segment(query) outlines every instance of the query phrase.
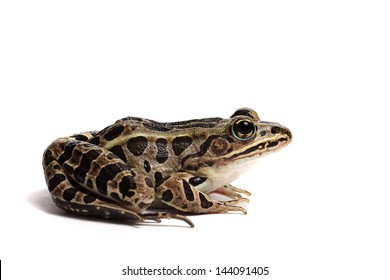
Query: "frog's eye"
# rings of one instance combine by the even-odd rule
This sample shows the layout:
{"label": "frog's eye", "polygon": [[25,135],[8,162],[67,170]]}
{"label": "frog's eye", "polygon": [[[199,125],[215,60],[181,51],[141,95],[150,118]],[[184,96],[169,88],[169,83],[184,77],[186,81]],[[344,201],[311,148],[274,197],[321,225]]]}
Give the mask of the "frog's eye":
{"label": "frog's eye", "polygon": [[235,121],[234,122],[231,127],[231,132],[233,136],[239,140],[248,140],[252,138],[256,135],[256,126],[251,120],[245,119],[239,119]]}

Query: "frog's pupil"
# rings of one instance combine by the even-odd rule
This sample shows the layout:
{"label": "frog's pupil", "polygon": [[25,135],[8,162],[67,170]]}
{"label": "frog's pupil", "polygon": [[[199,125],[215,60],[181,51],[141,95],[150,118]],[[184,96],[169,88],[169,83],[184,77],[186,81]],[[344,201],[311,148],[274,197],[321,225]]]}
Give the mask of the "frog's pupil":
{"label": "frog's pupil", "polygon": [[242,120],[237,120],[233,125],[231,130],[234,137],[235,137],[240,140],[246,140],[250,139],[255,136],[256,132],[256,127],[254,123],[248,120],[244,120],[246,119]]}
{"label": "frog's pupil", "polygon": [[241,121],[236,124],[236,128],[239,133],[245,135],[251,134],[252,133],[254,129],[254,125],[251,123],[247,121]]}

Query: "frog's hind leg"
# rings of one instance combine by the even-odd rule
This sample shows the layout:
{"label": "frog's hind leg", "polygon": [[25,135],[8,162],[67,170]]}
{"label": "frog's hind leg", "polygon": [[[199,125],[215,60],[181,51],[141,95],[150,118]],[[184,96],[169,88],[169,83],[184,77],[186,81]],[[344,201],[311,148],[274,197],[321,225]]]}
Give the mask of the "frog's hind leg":
{"label": "frog's hind leg", "polygon": [[[108,219],[124,219],[138,222],[142,222],[144,219],[136,213],[125,208],[97,198],[87,190],[82,191],[82,187],[77,182],[66,176],[56,161],[53,161],[45,167],[45,173],[49,190],[54,203],[60,208],[77,214],[100,217]],[[73,187],[78,185],[78,188]]]}
{"label": "frog's hind leg", "polygon": [[[133,189],[138,187],[133,181],[139,181],[144,178],[137,175],[138,173],[129,169],[119,158],[112,153],[100,147],[74,138],[93,136],[87,133],[65,138],[61,138],[53,142],[44,153],[43,161],[43,165],[48,188],[53,200],[57,206],[65,210],[80,214],[117,219],[126,219],[138,221],[142,221],[145,219],[132,210],[139,209],[139,205],[147,205],[148,201],[139,199],[137,206],[134,201],[137,197]],[[154,190],[147,186],[140,186],[139,188],[147,190],[151,189],[150,197],[154,197]]]}
{"label": "frog's hind leg", "polygon": [[[139,214],[118,205],[97,198],[89,191],[85,189],[71,178],[65,176],[64,172],[59,167],[58,163],[54,161],[44,168],[50,193],[55,204],[61,209],[83,215],[102,217],[108,219],[113,219],[128,220],[136,222],[142,222],[146,220],[152,220],[159,223],[163,219],[178,219],[187,223],[191,227],[195,227],[191,220],[182,215],[173,213],[162,212]],[[78,186],[76,188],[72,186]]]}

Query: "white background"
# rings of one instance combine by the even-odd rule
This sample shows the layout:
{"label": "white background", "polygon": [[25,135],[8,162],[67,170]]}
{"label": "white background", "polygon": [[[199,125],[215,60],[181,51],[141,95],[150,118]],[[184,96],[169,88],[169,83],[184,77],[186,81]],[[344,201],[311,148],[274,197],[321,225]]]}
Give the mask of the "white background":
{"label": "white background", "polygon": [[[246,279],[390,279],[390,269],[389,114],[390,72],[390,9],[387,1],[76,1],[0,1],[0,74],[1,114],[0,255],[3,279],[148,279],[152,277],[120,276],[126,266],[202,268],[214,271],[207,276],[189,279],[223,279],[214,275],[216,266],[270,266],[269,277],[245,276]],[[66,215],[52,204],[43,176],[41,157],[46,146],[55,138],[82,131],[100,129],[127,115],[152,118],[161,121],[173,121],[213,116],[228,117],[240,106],[254,107],[264,120],[280,122],[290,128],[294,136],[293,142],[282,151],[261,159],[253,169],[234,183],[252,192],[251,203],[247,205],[248,215],[235,214],[192,216],[196,228],[190,229],[179,221],[164,220],[162,224],[132,226]]]}

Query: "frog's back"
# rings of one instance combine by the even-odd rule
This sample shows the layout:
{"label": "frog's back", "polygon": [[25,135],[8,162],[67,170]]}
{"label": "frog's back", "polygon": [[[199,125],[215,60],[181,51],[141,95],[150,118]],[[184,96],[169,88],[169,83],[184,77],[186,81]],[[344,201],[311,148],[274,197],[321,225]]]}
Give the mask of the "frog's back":
{"label": "frog's back", "polygon": [[169,122],[159,122],[149,119],[140,118],[136,117],[127,117],[117,121],[115,124],[118,124],[126,126],[135,126],[141,128],[141,127],[145,129],[145,133],[149,131],[151,133],[155,132],[166,133],[179,132],[183,131],[188,132],[189,129],[194,128],[201,129],[214,128],[219,126],[223,120],[222,118],[213,118],[193,119],[185,121]]}

